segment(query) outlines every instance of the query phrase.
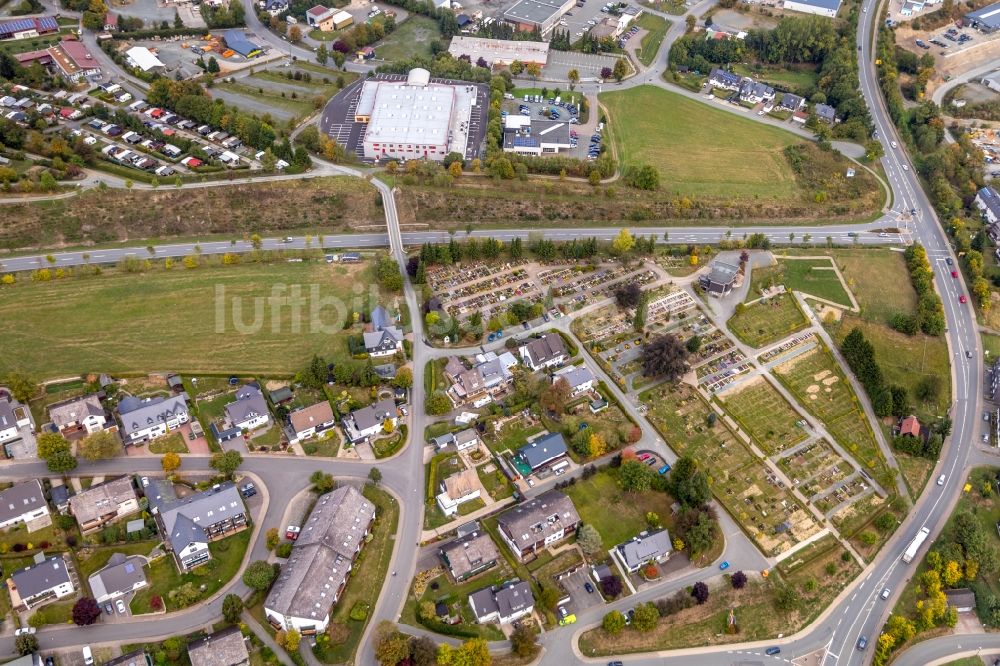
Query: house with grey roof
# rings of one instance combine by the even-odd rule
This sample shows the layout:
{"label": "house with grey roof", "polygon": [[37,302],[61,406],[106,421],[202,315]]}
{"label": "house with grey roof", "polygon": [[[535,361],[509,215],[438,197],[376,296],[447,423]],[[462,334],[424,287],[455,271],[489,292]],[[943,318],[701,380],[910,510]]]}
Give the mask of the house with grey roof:
{"label": "house with grey roof", "polygon": [[981,212],[984,219],[991,225],[996,224],[1000,218],[1000,194],[993,187],[987,186],[979,189],[974,200],[975,205]]}
{"label": "house with grey roof", "polygon": [[565,362],[568,358],[564,342],[561,336],[557,333],[547,333],[539,337],[533,339],[519,348],[520,355],[524,364],[532,370],[539,370],[559,365]]}
{"label": "house with grey roof", "polygon": [[717,297],[728,295],[736,284],[739,273],[739,266],[718,260],[712,262],[708,271],[699,276],[699,285],[710,295]]}
{"label": "house with grey roof", "polygon": [[461,582],[495,566],[500,556],[499,552],[491,537],[474,523],[476,529],[464,534],[442,546],[437,553],[453,578],[457,582]]}
{"label": "house with grey roof", "polygon": [[498,530],[501,537],[519,559],[524,561],[536,555],[538,551],[573,534],[580,523],[580,517],[571,499],[560,491],[550,490],[507,510],[498,517]]}
{"label": "house with grey roof", "polygon": [[166,434],[189,420],[189,415],[186,392],[168,397],[159,396],[143,400],[130,396],[121,400],[118,406],[119,418],[122,424],[122,437],[125,445],[137,445]]}
{"label": "house with grey roof", "polygon": [[502,624],[509,624],[532,613],[534,609],[534,599],[529,582],[516,581],[499,588],[488,587],[469,595],[469,604],[479,624],[494,622]]}
{"label": "house with grey roof", "polygon": [[208,542],[219,540],[247,528],[250,520],[240,494],[234,483],[226,482],[204,491],[183,497],[178,497],[171,482],[160,478],[150,478],[145,490],[151,512],[154,516],[160,530],[180,569],[186,571],[205,563],[211,558]]}
{"label": "house with grey roof", "polygon": [[34,425],[30,410],[5,392],[0,391],[0,444],[6,444],[22,438],[22,428],[32,433]]}
{"label": "house with grey roof", "polygon": [[613,554],[628,572],[633,573],[648,563],[662,563],[668,560],[673,548],[667,529],[653,531],[645,531],[628,541],[615,547]]}
{"label": "house with grey roof", "polygon": [[153,661],[145,651],[141,649],[123,655],[105,662],[103,662],[103,666],[153,666]]}
{"label": "house with grey roof", "polygon": [[238,627],[232,627],[195,640],[188,644],[187,649],[191,666],[247,666],[250,662],[250,657],[246,645],[246,640]]}
{"label": "house with grey roof", "polygon": [[975,610],[976,606],[976,597],[974,592],[969,588],[959,588],[945,591],[948,606],[955,608],[958,613],[966,613]]}
{"label": "house with grey roof", "polygon": [[575,397],[593,389],[596,382],[596,378],[590,370],[584,364],[577,366],[568,366],[556,371],[552,376],[553,385],[561,379],[565,380],[569,385],[571,397]]}
{"label": "house with grey roof", "polygon": [[270,422],[270,417],[267,403],[259,387],[253,384],[243,385],[236,393],[235,401],[226,405],[225,410],[226,418],[230,426],[242,430],[252,430],[266,426]]}
{"label": "house with grey roof", "polygon": [[537,438],[518,449],[516,457],[534,472],[552,464],[566,457],[568,453],[566,441],[561,433],[555,432]]}
{"label": "house with grey roof", "polygon": [[14,572],[7,582],[8,588],[14,609],[18,611],[26,611],[51,600],[63,598],[72,594],[75,590],[67,564],[61,555],[47,558],[40,552],[35,558],[35,562],[29,566]]}
{"label": "house with grey roof", "polygon": [[104,407],[98,394],[91,394],[74,398],[50,405],[48,409],[50,420],[65,438],[72,439],[76,436],[95,433],[103,429],[108,420]]}
{"label": "house with grey roof", "polygon": [[774,88],[765,84],[746,77],[741,82],[739,89],[739,96],[741,101],[753,104],[774,100],[775,94]]}
{"label": "house with grey roof", "polygon": [[82,491],[69,499],[69,511],[76,519],[83,534],[98,530],[107,524],[125,516],[139,512],[138,496],[130,476],[124,476],[91,487]]}
{"label": "house with grey roof", "polygon": [[794,112],[800,110],[805,104],[805,99],[801,96],[786,92],[782,94],[781,101],[776,105],[780,109]]}
{"label": "house with grey roof", "polygon": [[741,76],[732,72],[719,68],[715,68],[710,71],[708,81],[708,85],[714,88],[725,90],[735,91],[739,90],[742,80]]}
{"label": "house with grey roof", "polygon": [[342,419],[342,424],[348,440],[353,443],[364,441],[381,433],[386,422],[391,422],[392,426],[396,426],[398,413],[395,401],[391,398],[386,398],[366,407],[352,411],[349,415]]}
{"label": "house with grey roof", "polygon": [[819,121],[832,125],[836,122],[836,111],[833,107],[826,104],[815,104],[814,109],[814,113]]}
{"label": "house with grey roof", "polygon": [[122,597],[146,586],[147,582],[143,569],[144,559],[138,556],[127,556],[121,553],[113,553],[106,566],[93,574],[88,579],[93,597],[99,604]]}
{"label": "house with grey roof", "polygon": [[14,485],[0,492],[0,529],[9,527],[19,523],[25,523],[49,514],[49,507],[45,498],[41,482],[35,478]]}
{"label": "house with grey roof", "polygon": [[371,357],[381,357],[393,355],[403,351],[403,344],[404,334],[401,329],[393,325],[393,321],[385,309],[380,305],[374,308],[370,315],[371,331],[363,333],[363,341],[366,350]]}
{"label": "house with grey roof", "polygon": [[354,486],[344,485],[320,497],[302,528],[288,560],[283,566],[264,603],[265,614],[268,622],[277,629],[296,629],[304,634],[315,634],[325,631],[329,623],[331,609],[338,602],[350,576],[355,561],[364,545],[376,515],[375,505],[364,497]]}

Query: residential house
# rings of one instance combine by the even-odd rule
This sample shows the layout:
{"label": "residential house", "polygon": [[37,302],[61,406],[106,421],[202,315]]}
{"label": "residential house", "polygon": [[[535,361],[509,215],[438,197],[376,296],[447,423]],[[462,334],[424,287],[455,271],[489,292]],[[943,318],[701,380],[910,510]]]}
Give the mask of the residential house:
{"label": "residential house", "polygon": [[534,371],[560,365],[565,362],[568,358],[564,342],[561,336],[557,333],[548,333],[533,339],[519,348],[520,355],[525,365]]}
{"label": "residential house", "polygon": [[331,609],[337,603],[350,576],[354,562],[364,545],[376,515],[375,505],[365,498],[354,486],[345,485],[320,497],[295,542],[289,559],[283,566],[264,603],[264,610],[267,620],[276,628],[285,630],[294,628],[306,635],[324,632],[329,623]]}
{"label": "residential house", "polygon": [[36,478],[16,484],[0,492],[0,530],[21,523],[26,523],[46,515],[50,513],[44,494],[41,482]]}
{"label": "residential house", "polygon": [[979,189],[975,198],[974,203],[981,212],[985,220],[991,225],[993,225],[1000,221],[1000,193],[990,186],[987,186]]}
{"label": "residential house", "polygon": [[267,0],[262,3],[266,12],[271,16],[276,17],[288,10],[289,5],[287,0]]}
{"label": "residential house", "polygon": [[921,433],[921,425],[915,415],[910,415],[900,420],[899,431],[899,436],[908,435],[919,438]]}
{"label": "residential house", "polygon": [[290,441],[297,443],[327,431],[336,424],[336,419],[328,401],[323,401],[293,412],[288,416],[294,436]]}
{"label": "residential house", "polygon": [[554,384],[560,380],[565,380],[569,385],[571,396],[574,397],[593,389],[596,382],[596,378],[590,370],[584,365],[578,366],[568,366],[556,371],[552,376],[552,383]]}
{"label": "residential house", "polygon": [[529,468],[531,472],[535,472],[556,462],[563,459],[568,455],[568,451],[565,439],[561,433],[555,432],[538,438],[528,443],[519,449],[516,454],[517,459]]}
{"label": "residential house", "polygon": [[805,106],[805,99],[801,96],[790,93],[783,93],[781,100],[777,105],[779,109],[793,112],[798,111]]}
{"label": "residential house", "polygon": [[740,84],[739,95],[741,101],[753,104],[770,101],[774,99],[775,93],[774,88],[748,78],[744,78]]}
{"label": "residential house", "polygon": [[718,260],[713,261],[708,271],[699,276],[699,284],[709,295],[717,297],[722,297],[729,294],[736,284],[739,274],[739,266]]}
{"label": "residential house", "polygon": [[643,566],[650,563],[662,563],[667,561],[672,551],[672,543],[666,529],[651,531],[644,531],[632,539],[615,547],[613,554],[619,561],[626,571],[633,573],[637,572]]}
{"label": "residential house", "polygon": [[89,488],[69,499],[69,511],[76,519],[83,534],[95,531],[110,523],[139,510],[138,497],[130,476],[124,476]]}
{"label": "residential house", "polygon": [[108,12],[105,16],[104,23],[104,32],[114,32],[118,30],[119,24],[119,18],[117,14],[112,12]]}
{"label": "residential house", "polygon": [[49,495],[51,504],[61,515],[67,515],[69,511],[69,501],[72,495],[69,486],[63,484],[51,487]]}
{"label": "residential house", "polygon": [[[5,662],[4,666],[43,666],[42,656],[36,652],[30,654],[21,656],[9,661]],[[111,662],[107,662],[107,664],[111,664]]]}
{"label": "residential house", "polygon": [[108,421],[100,395],[96,394],[90,394],[85,396],[74,398],[53,404],[48,409],[50,420],[65,438],[71,439],[103,430]]}
{"label": "residential house", "polygon": [[116,658],[103,662],[103,666],[153,666],[153,660],[142,648],[128,653]]}
{"label": "residential house", "polygon": [[976,599],[975,594],[970,588],[959,588],[945,591],[948,606],[954,608],[959,613],[965,613],[974,611],[976,607]]}
{"label": "residential house", "polygon": [[246,645],[246,640],[238,627],[231,627],[190,642],[187,647],[188,656],[192,666],[249,666],[250,658]]}
{"label": "residential house", "polygon": [[245,529],[249,526],[250,520],[239,491],[233,483],[224,483],[207,490],[178,499],[172,482],[159,478],[151,478],[145,490],[150,509],[169,548],[173,553],[178,566],[183,571],[187,571],[207,562],[211,557],[208,544]]}
{"label": "residential house", "polygon": [[496,622],[502,624],[509,624],[532,613],[534,609],[534,599],[530,584],[526,582],[518,581],[512,583],[508,583],[499,589],[492,587],[485,588],[474,593],[469,596],[469,602],[478,623],[483,624],[491,622]]}
{"label": "residential house", "polygon": [[475,428],[470,428],[454,433],[453,442],[457,451],[462,451],[471,448],[478,447],[481,442],[478,432]]}
{"label": "residential house", "polygon": [[366,407],[352,411],[349,415],[342,419],[342,424],[348,441],[354,443],[363,441],[375,436],[382,432],[386,422],[390,422],[394,428],[397,422],[397,409],[394,399],[386,398]]}
{"label": "residential house", "polygon": [[231,426],[243,430],[253,430],[268,425],[270,418],[267,403],[259,387],[253,383],[241,387],[236,393],[235,402],[227,404],[225,408],[226,417]]}
{"label": "residential house", "polygon": [[334,23],[333,18],[338,12],[338,10],[325,7],[326,6],[317,5],[306,11],[306,19],[307,23],[310,27],[318,29],[323,32],[328,32],[334,30]]}
{"label": "residential house", "polygon": [[363,334],[364,347],[371,357],[389,356],[403,351],[403,344],[404,334],[402,330],[394,325],[386,310],[381,306],[376,306],[370,316],[372,330]]}
{"label": "residential house", "polygon": [[437,503],[443,513],[449,517],[456,515],[461,504],[480,498],[480,486],[475,469],[465,469],[446,478],[440,485],[441,492],[437,495]]}
{"label": "residential house", "polygon": [[119,417],[122,424],[123,441],[127,445],[136,445],[161,436],[189,421],[189,415],[186,392],[168,397],[160,396],[143,400],[129,396],[120,401],[118,407]]}
{"label": "residential house", "polygon": [[739,90],[742,80],[741,76],[732,72],[727,71],[720,68],[715,68],[711,70],[708,80],[708,85],[713,88],[734,91]]}
{"label": "residential house", "polygon": [[832,125],[836,122],[836,110],[831,106],[824,104],[816,104],[814,107],[814,112],[819,121]]}
{"label": "residential house", "polygon": [[493,396],[505,389],[513,379],[511,368],[518,364],[515,356],[508,351],[498,356],[493,351],[475,356],[475,365],[467,370],[460,362],[453,358],[449,362],[450,368],[446,366],[446,376],[452,378],[453,384],[449,387],[448,394],[456,406],[470,403],[487,404]]}
{"label": "residential house", "polygon": [[461,582],[495,566],[500,557],[500,553],[488,533],[480,529],[478,523],[472,523],[473,529],[441,547],[439,551],[439,555],[455,582]]}
{"label": "residential house", "polygon": [[143,569],[144,563],[144,558],[137,556],[128,556],[116,552],[110,557],[106,566],[93,574],[88,578],[93,598],[100,604],[125,596],[148,585]]}
{"label": "residential house", "polygon": [[54,599],[63,598],[72,594],[75,590],[67,564],[61,555],[46,558],[43,553],[35,555],[35,561],[32,565],[15,571],[7,581],[8,589],[14,609],[23,612]]}
{"label": "residential house", "polygon": [[4,443],[21,438],[21,429],[33,430],[33,425],[30,410],[22,405],[11,396],[0,393],[0,443]]}
{"label": "residential house", "polygon": [[532,557],[541,549],[545,548],[572,535],[580,523],[580,517],[569,497],[559,491],[549,490],[524,503],[517,505],[501,514],[498,519],[498,530],[501,537],[516,556],[523,561]]}

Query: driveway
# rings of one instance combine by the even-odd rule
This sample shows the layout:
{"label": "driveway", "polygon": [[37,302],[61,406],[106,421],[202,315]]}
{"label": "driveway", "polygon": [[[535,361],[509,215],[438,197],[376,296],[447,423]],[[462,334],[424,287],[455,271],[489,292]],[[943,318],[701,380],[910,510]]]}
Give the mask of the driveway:
{"label": "driveway", "polygon": [[180,431],[190,454],[203,455],[208,455],[212,453],[207,439],[204,435],[191,440],[191,423],[185,423],[180,427]]}
{"label": "driveway", "polygon": [[[593,607],[603,605],[603,600],[590,574],[590,566],[585,566],[578,571],[561,581],[563,587],[572,600],[567,604],[567,609],[570,613],[578,614],[587,609]],[[583,586],[588,582],[593,586],[594,592],[589,594]]]}

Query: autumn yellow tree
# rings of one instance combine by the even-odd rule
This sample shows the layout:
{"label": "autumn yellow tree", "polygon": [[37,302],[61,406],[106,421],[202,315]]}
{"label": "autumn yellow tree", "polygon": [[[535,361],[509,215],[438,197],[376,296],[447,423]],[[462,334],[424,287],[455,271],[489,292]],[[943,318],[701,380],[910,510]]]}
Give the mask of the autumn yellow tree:
{"label": "autumn yellow tree", "polygon": [[602,436],[596,433],[590,435],[588,443],[589,453],[590,457],[595,458],[599,457],[607,452],[607,445]]}
{"label": "autumn yellow tree", "polygon": [[954,587],[962,580],[963,574],[962,570],[958,563],[953,560],[949,560],[945,565],[941,578],[945,586],[950,587]]}
{"label": "autumn yellow tree", "polygon": [[168,452],[161,458],[161,465],[165,473],[169,475],[181,467],[181,458],[176,452]]}

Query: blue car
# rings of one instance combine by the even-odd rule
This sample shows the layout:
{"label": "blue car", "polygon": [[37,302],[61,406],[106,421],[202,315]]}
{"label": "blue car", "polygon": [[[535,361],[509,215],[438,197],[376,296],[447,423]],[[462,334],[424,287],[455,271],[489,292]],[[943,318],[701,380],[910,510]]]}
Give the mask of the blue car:
{"label": "blue car", "polygon": [[658,472],[661,476],[665,474],[671,470],[671,466],[668,464],[666,464],[659,468]]}
{"label": "blue car", "polygon": [[774,656],[780,653],[780,648],[775,646],[771,647],[770,647],[765,650],[765,654],[768,656]]}
{"label": "blue car", "polygon": [[722,561],[724,562],[720,563],[719,568],[721,570],[725,570],[729,568],[731,564],[727,561]]}

